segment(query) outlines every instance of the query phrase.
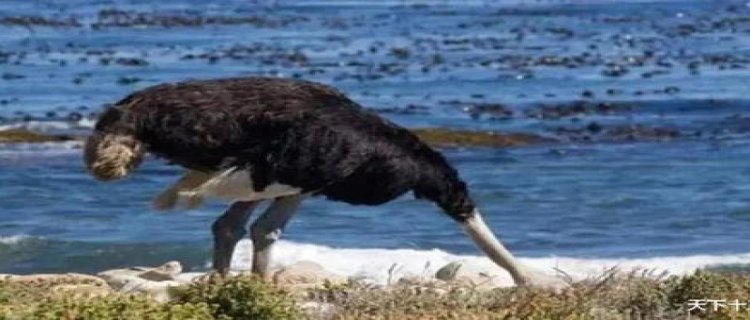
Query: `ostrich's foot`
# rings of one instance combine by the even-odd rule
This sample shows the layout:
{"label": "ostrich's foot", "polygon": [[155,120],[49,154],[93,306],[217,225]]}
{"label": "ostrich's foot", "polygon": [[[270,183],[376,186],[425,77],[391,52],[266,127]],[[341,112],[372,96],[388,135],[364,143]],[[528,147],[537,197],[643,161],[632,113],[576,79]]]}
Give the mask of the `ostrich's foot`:
{"label": "ostrich's foot", "polygon": [[253,210],[260,202],[235,202],[212,225],[212,232],[214,236],[214,246],[212,266],[213,273],[217,273],[223,276],[229,273],[231,261],[236,245],[240,239],[244,237],[247,232],[245,226]]}
{"label": "ostrich's foot", "polygon": [[307,197],[306,194],[278,197],[269,207],[250,227],[250,232],[253,243],[253,249],[252,272],[264,279],[270,278],[269,267],[271,250],[274,244],[280,237],[287,223],[296,211],[301,201]]}

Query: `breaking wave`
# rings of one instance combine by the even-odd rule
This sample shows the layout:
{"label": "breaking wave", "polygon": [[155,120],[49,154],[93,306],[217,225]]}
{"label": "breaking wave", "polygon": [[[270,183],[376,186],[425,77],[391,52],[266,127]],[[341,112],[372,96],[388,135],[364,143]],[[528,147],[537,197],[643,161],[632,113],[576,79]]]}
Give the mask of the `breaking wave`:
{"label": "breaking wave", "polygon": [[[513,285],[509,275],[482,256],[452,254],[441,250],[385,249],[357,249],[335,248],[318,245],[280,241],[274,251],[273,261],[276,267],[282,267],[301,261],[311,261],[321,265],[328,271],[344,276],[362,278],[383,284],[407,276],[431,276],[440,268],[451,262],[462,262],[465,267],[495,275],[502,284]],[[553,275],[558,269],[576,280],[599,276],[613,268],[625,272],[648,272],[655,275],[663,274],[674,275],[688,274],[702,268],[737,265],[750,265],[750,253],[736,254],[675,256],[611,259],[562,257],[557,256],[528,258],[520,256],[520,261],[536,269]],[[238,245],[232,264],[235,270],[249,270],[252,247],[251,241],[243,240]]]}

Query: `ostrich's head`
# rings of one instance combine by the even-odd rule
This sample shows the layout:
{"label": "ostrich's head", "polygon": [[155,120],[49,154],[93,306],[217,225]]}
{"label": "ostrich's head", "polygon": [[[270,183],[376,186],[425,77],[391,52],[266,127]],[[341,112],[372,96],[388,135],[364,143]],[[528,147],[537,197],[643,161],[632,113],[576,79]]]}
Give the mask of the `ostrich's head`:
{"label": "ostrich's head", "polygon": [[127,130],[122,130],[122,121],[121,112],[114,107],[106,110],[99,119],[93,133],[87,140],[84,149],[84,159],[86,167],[91,174],[96,178],[104,181],[118,179],[123,177],[138,166],[141,162],[145,153],[145,146],[134,135],[127,133]]}

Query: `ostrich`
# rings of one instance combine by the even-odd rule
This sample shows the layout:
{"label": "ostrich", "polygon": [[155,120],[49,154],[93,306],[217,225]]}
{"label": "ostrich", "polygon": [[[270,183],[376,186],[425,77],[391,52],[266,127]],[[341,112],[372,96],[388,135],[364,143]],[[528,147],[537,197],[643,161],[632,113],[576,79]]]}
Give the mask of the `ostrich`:
{"label": "ostrich", "polygon": [[84,147],[84,161],[87,169],[97,179],[107,181],[124,177],[139,165],[147,152],[186,168],[188,173],[153,200],[156,209],[169,209],[183,198],[189,207],[198,205],[204,197],[219,198],[233,203],[211,226],[214,239],[213,271],[226,275],[236,243],[247,233],[246,229],[252,210],[265,200],[272,200],[271,206],[250,226],[250,237],[253,242],[252,272],[262,277],[268,275],[271,248],[302,201],[310,196],[324,196],[328,199],[360,205],[377,205],[385,203],[409,191],[417,198],[430,200],[460,225],[481,250],[495,263],[509,272],[516,285],[561,286],[561,279],[541,273],[519,263],[497,239],[485,223],[457,172],[442,155],[429,147],[409,131],[371,113],[330,86],[308,81],[258,77],[190,81],[152,86],[131,94],[103,111]]}

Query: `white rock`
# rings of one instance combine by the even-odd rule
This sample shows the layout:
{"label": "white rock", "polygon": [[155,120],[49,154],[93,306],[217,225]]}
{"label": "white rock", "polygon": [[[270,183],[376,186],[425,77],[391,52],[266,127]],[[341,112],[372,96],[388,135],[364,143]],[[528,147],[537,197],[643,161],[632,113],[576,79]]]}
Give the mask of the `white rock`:
{"label": "white rock", "polygon": [[327,282],[334,283],[334,284],[343,283],[347,281],[345,277],[331,273],[318,264],[310,261],[300,261],[298,262],[274,272],[272,276],[273,282],[280,285],[289,285],[293,286],[300,285],[321,285]]}
{"label": "white rock", "polygon": [[98,276],[105,280],[112,288],[120,292],[127,293],[146,293],[157,301],[164,302],[169,301],[169,288],[178,286],[184,282],[175,280],[180,278],[182,268],[178,261],[171,261],[156,268],[142,267],[109,270],[99,273]]}
{"label": "white rock", "polygon": [[170,261],[161,266],[148,270],[138,275],[141,278],[155,281],[159,281],[174,280],[176,276],[182,272],[182,267],[180,263],[176,261]]}
{"label": "white rock", "polygon": [[513,281],[508,273],[495,266],[488,266],[463,262],[452,262],[438,270],[435,275],[436,278],[445,281],[472,286],[481,289],[489,289],[499,287],[504,287],[513,286]]}
{"label": "white rock", "polygon": [[99,273],[98,276],[105,280],[114,288],[122,287],[123,281],[132,277],[136,277],[141,279],[153,281],[173,281],[182,272],[182,267],[178,261],[171,261],[157,267],[136,267],[121,269],[116,269],[104,271]]}
{"label": "white rock", "polygon": [[181,284],[189,284],[194,283],[196,279],[205,275],[207,274],[203,272],[187,272],[185,273],[181,273],[177,275],[174,276],[174,281],[175,281]]}
{"label": "white rock", "polygon": [[158,302],[166,302],[170,299],[169,289],[180,285],[180,283],[173,281],[151,281],[135,277],[126,280],[123,286],[119,290],[120,292],[127,293],[142,293],[148,295]]}

